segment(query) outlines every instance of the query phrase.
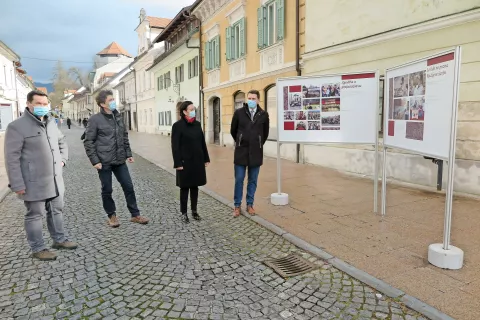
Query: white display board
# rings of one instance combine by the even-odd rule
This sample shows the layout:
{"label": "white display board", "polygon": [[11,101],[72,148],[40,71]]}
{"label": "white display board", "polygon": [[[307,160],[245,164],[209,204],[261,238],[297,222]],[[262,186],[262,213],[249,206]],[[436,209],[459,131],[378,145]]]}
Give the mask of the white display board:
{"label": "white display board", "polygon": [[455,106],[453,102],[455,86],[455,68],[456,62],[455,49],[440,54],[386,70],[385,81],[384,143],[388,147],[397,148],[440,159],[447,160],[449,156],[453,109]]}
{"label": "white display board", "polygon": [[378,72],[364,72],[338,75],[283,78],[277,79],[278,142],[315,143],[347,143],[372,144],[376,143],[378,117],[378,91],[379,85]]}

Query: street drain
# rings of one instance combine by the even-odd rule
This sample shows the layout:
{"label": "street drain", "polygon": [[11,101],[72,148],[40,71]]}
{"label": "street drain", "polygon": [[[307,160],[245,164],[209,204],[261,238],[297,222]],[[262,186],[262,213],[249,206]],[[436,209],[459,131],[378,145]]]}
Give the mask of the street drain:
{"label": "street drain", "polygon": [[278,274],[283,278],[288,278],[307,273],[319,267],[314,264],[303,258],[297,254],[293,253],[285,257],[277,259],[273,259],[265,260],[264,264],[271,268]]}

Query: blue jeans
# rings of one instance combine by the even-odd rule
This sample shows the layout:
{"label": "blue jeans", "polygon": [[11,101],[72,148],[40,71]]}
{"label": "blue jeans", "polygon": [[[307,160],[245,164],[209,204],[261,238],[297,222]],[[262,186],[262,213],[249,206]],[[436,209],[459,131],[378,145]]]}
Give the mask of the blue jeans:
{"label": "blue jeans", "polygon": [[112,196],[113,189],[112,180],[112,172],[120,184],[123,190],[127,204],[127,207],[133,217],[139,216],[140,212],[137,206],[137,202],[133,184],[128,168],[126,163],[119,165],[104,165],[98,172],[102,187],[101,191],[103,207],[109,218],[110,217],[116,214],[116,206]]}
{"label": "blue jeans", "polygon": [[[242,202],[243,194],[243,189],[245,177],[247,170],[247,166],[235,165],[234,169],[235,173],[234,203],[235,207],[240,207]],[[254,202],[254,198],[257,187],[257,183],[260,169],[260,166],[252,167],[248,166],[248,173],[247,194],[246,198],[247,206],[253,206]]]}

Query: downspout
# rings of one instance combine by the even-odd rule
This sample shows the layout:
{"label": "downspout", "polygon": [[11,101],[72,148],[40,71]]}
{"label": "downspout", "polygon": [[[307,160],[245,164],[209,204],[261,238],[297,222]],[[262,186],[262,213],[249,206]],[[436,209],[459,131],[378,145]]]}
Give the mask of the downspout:
{"label": "downspout", "polygon": [[17,73],[16,69],[15,62],[13,62],[14,79],[15,83],[16,99],[16,115],[18,119],[19,117],[19,99],[18,95],[17,80]]}
{"label": "downspout", "polygon": [[[296,68],[297,76],[301,76],[300,59],[300,0],[296,0],[296,31],[295,33],[296,37],[295,42],[296,40]],[[300,144],[296,144],[296,163],[300,163],[300,152],[301,148]]]}
{"label": "downspout", "polygon": [[199,21],[199,25],[198,29],[199,35],[199,46],[189,46],[189,42],[190,38],[187,39],[186,43],[186,47],[188,48],[195,49],[199,49],[198,59],[199,63],[199,67],[198,65],[199,71],[199,107],[201,111],[201,125],[204,133],[205,135],[204,114],[205,114],[204,105],[203,81],[203,60],[201,55],[202,51],[201,27],[201,20],[196,17],[197,16],[192,16],[190,12],[188,12],[188,16],[184,15],[190,18],[192,18],[193,17]]}
{"label": "downspout", "polygon": [[136,70],[133,68],[135,84],[135,107],[136,121],[135,126],[136,124],[136,131],[139,132],[138,124],[139,120],[138,107],[137,98],[136,75]]}

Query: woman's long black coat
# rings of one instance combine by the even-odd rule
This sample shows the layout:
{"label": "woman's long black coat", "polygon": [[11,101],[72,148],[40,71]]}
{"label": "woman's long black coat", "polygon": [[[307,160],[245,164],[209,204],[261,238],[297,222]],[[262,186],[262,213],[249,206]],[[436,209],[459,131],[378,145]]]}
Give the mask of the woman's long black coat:
{"label": "woman's long black coat", "polygon": [[174,168],[183,167],[183,170],[176,170],[176,185],[181,188],[186,188],[202,186],[206,184],[206,174],[205,163],[210,162],[209,156],[203,132],[200,124],[197,120],[189,124],[183,117],[173,125],[172,129],[171,142],[174,164]]}

